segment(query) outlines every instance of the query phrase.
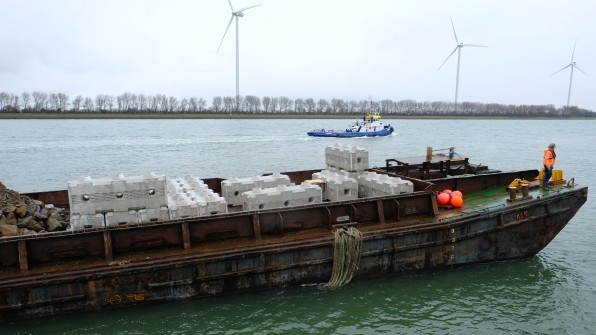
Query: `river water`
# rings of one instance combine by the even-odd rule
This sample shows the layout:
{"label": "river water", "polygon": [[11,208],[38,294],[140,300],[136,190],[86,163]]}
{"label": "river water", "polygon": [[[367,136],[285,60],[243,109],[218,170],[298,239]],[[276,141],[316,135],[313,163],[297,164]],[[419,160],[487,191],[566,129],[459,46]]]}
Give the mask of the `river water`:
{"label": "river water", "polygon": [[[261,292],[209,299],[178,302],[113,311],[64,316],[19,322],[0,324],[0,334],[364,334],[594,334],[596,330],[596,230],[594,225],[596,202],[590,194],[588,201],[555,240],[535,257],[519,261],[477,265],[413,276],[357,280],[336,291],[322,292],[310,287]],[[316,128],[337,129],[346,127],[350,120],[0,120],[0,181],[10,188],[23,193],[67,188],[67,182],[85,176],[101,178],[120,173],[131,177],[153,172],[175,178],[189,174],[200,177],[247,177],[263,173],[323,168],[325,147],[339,142],[368,149],[371,166],[383,166],[386,158],[425,155],[427,145],[437,149],[453,146],[473,162],[504,170],[541,168],[542,149],[552,142],[557,144],[557,169],[562,169],[566,179],[574,178],[576,184],[588,185],[593,193],[596,185],[595,121],[577,120],[390,120],[397,133],[386,138],[331,139],[307,137],[306,131]]]}

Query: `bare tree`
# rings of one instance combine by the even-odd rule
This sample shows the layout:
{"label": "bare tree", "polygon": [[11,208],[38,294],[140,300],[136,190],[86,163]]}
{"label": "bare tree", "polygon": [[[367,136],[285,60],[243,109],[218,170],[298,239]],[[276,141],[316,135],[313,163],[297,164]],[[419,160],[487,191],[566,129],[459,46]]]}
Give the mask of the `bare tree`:
{"label": "bare tree", "polygon": [[97,109],[98,113],[99,112],[105,111],[107,107],[106,102],[107,102],[106,99],[107,96],[104,94],[98,94],[95,99],[95,105]]}
{"label": "bare tree", "polygon": [[86,97],[83,103],[83,109],[87,112],[92,112],[94,109],[94,105],[93,101],[90,97]]}
{"label": "bare tree", "polygon": [[159,95],[155,95],[159,98],[160,112],[167,112],[168,110],[168,98],[166,95],[158,94]]}
{"label": "bare tree", "polygon": [[304,99],[299,98],[294,100],[294,112],[297,113],[304,113],[305,111],[305,103]]}
{"label": "bare tree", "polygon": [[4,110],[8,105],[9,103],[10,95],[6,92],[0,92],[0,111]]}
{"label": "bare tree", "polygon": [[318,108],[317,106],[318,112],[322,113],[326,113],[328,110],[330,106],[329,102],[325,99],[320,99],[318,102]]}
{"label": "bare tree", "polygon": [[212,107],[213,111],[217,113],[221,111],[223,107],[223,101],[222,97],[218,96],[212,98]]}
{"label": "bare tree", "polygon": [[252,113],[256,113],[260,110],[261,101],[257,96],[251,95],[249,95],[245,97],[244,101],[245,107],[246,105],[245,111]]}
{"label": "bare tree", "polygon": [[234,98],[234,110],[235,112],[239,112],[241,111],[240,108],[243,104],[243,102],[244,98],[240,95],[236,95]]}
{"label": "bare tree", "polygon": [[227,96],[223,98],[223,101],[224,111],[228,113],[232,113],[234,108],[235,108],[236,99],[233,97]]}
{"label": "bare tree", "polygon": [[48,102],[48,106],[50,110],[57,111],[59,108],[59,102],[58,95],[55,93],[51,93],[49,96]]}
{"label": "bare tree", "polygon": [[33,101],[34,105],[34,110],[36,111],[40,111],[45,108],[46,108],[46,102],[48,98],[48,94],[44,92],[34,91],[32,94]]}
{"label": "bare tree", "polygon": [[97,111],[99,112],[108,111],[112,111],[115,102],[113,96],[105,94],[98,94],[95,99],[95,103]]}
{"label": "bare tree", "polygon": [[176,97],[172,96],[171,95],[168,99],[169,111],[172,112],[178,111],[178,101]]}
{"label": "bare tree", "polygon": [[13,94],[11,94],[10,102],[9,103],[12,111],[18,111],[20,110],[19,99],[19,95]]}
{"label": "bare tree", "polygon": [[124,112],[128,111],[133,108],[133,102],[136,98],[137,97],[133,94],[129,92],[126,92],[116,97],[116,102],[118,106],[118,110]]}
{"label": "bare tree", "polygon": [[355,100],[351,100],[347,102],[347,113],[353,114],[358,112],[358,102]]}
{"label": "bare tree", "polygon": [[73,111],[79,112],[83,104],[84,100],[82,96],[80,95],[78,95],[73,101],[71,105]]}
{"label": "bare tree", "polygon": [[267,113],[271,112],[272,106],[272,98],[270,97],[264,97],[262,100],[263,109],[265,113]]}
{"label": "bare tree", "polygon": [[156,95],[154,96],[150,96],[148,97],[149,103],[149,110],[156,112],[159,110],[160,104],[160,100],[158,96]]}
{"label": "bare tree", "polygon": [[147,96],[146,96],[143,94],[138,94],[137,98],[137,102],[138,110],[141,112],[146,112],[147,110],[148,104],[149,102]]}
{"label": "bare tree", "polygon": [[131,111],[138,112],[138,97],[136,94],[132,94],[131,92],[129,99],[129,110]]}
{"label": "bare tree", "polygon": [[201,112],[205,110],[206,110],[206,100],[202,98],[199,98],[198,102],[198,106],[199,112]]}
{"label": "bare tree", "polygon": [[186,112],[189,104],[189,100],[186,98],[184,98],[180,101],[178,110],[183,113]]}
{"label": "bare tree", "polygon": [[279,97],[279,109],[281,113],[287,113],[290,109],[293,103],[293,101],[287,97],[283,96],[281,97]]}
{"label": "bare tree", "polygon": [[191,112],[197,112],[198,110],[198,100],[196,97],[192,97],[189,99],[188,110]]}
{"label": "bare tree", "polygon": [[280,109],[279,98],[275,97],[271,99],[271,105],[272,113],[277,113]]}
{"label": "bare tree", "polygon": [[315,111],[316,107],[316,103],[315,103],[314,99],[310,98],[307,98],[305,101],[305,105],[307,113],[311,113]]}
{"label": "bare tree", "polygon": [[343,100],[335,98],[331,100],[331,109],[332,113],[336,113],[341,112],[342,107],[344,103],[343,104]]}
{"label": "bare tree", "polygon": [[58,110],[62,111],[66,111],[68,106],[69,100],[69,96],[64,93],[59,93],[57,94],[58,106]]}
{"label": "bare tree", "polygon": [[22,109],[24,110],[26,110],[30,107],[28,106],[31,100],[31,95],[27,92],[23,92],[21,95],[22,105]]}
{"label": "bare tree", "polygon": [[115,103],[115,101],[114,97],[110,95],[106,95],[105,98],[106,106],[110,112],[112,111]]}

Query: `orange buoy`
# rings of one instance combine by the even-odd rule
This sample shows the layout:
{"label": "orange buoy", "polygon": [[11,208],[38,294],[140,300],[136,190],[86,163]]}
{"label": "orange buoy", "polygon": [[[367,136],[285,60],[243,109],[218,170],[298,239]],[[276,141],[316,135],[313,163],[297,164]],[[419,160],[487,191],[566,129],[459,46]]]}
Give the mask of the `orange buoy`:
{"label": "orange buoy", "polygon": [[462,198],[463,200],[463,196],[462,192],[461,192],[457,190],[451,192],[451,197],[458,196]]}
{"label": "orange buoy", "polygon": [[437,200],[439,205],[445,205],[449,204],[451,198],[449,194],[447,193],[441,193],[437,195]]}
{"label": "orange buoy", "polygon": [[458,208],[462,206],[463,205],[463,201],[462,197],[458,196],[454,196],[450,198],[450,203],[453,207]]}
{"label": "orange buoy", "polygon": [[449,189],[445,189],[440,193],[445,193],[450,194],[453,192]]}

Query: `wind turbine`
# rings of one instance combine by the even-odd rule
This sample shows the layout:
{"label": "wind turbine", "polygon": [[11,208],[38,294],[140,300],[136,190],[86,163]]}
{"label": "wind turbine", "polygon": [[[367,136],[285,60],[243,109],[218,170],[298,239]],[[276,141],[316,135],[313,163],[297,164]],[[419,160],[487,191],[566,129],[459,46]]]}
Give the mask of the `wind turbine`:
{"label": "wind turbine", "polygon": [[573,50],[570,64],[569,64],[557,71],[552,74],[551,76],[569,67],[571,67],[570,79],[569,84],[568,94],[567,103],[567,107],[566,111],[568,112],[569,111],[569,107],[571,90],[572,85],[573,73],[574,68],[576,68],[583,73],[587,75],[587,73],[582,70],[577,66],[575,61],[574,60],[574,54],[577,42],[577,40],[576,39]]}
{"label": "wind turbine", "polygon": [[228,0],[232,12],[230,20],[228,25],[225,31],[217,51],[218,53],[222,44],[227,32],[231,25],[235,17],[236,19],[236,99],[240,98],[239,97],[239,31],[238,18],[244,16],[244,11],[259,6],[261,4],[248,7],[236,11],[235,12],[230,0]]}
{"label": "wind turbine", "polygon": [[460,43],[457,36],[454,26],[452,18],[450,18],[451,20],[453,30],[455,39],[456,41],[456,46],[455,48],[452,52],[441,65],[438,69],[437,72],[457,50],[458,54],[457,69],[456,81],[455,96],[455,112],[457,112],[458,91],[459,81],[460,62],[461,50],[462,48],[467,46],[476,47],[488,47],[484,45],[477,45]]}

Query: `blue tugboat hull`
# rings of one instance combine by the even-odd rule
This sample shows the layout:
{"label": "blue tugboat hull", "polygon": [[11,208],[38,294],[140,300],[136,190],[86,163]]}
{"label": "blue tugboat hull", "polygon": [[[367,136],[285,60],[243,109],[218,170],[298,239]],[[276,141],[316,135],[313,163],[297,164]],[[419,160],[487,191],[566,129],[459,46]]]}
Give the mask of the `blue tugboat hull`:
{"label": "blue tugboat hull", "polygon": [[341,138],[352,137],[370,137],[387,136],[394,132],[394,128],[391,126],[387,126],[381,130],[375,131],[351,131],[350,129],[342,130],[325,130],[323,129],[319,130],[315,130],[307,132],[308,136],[319,137],[337,137]]}

